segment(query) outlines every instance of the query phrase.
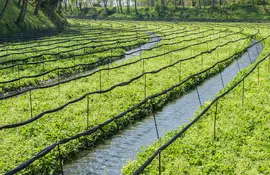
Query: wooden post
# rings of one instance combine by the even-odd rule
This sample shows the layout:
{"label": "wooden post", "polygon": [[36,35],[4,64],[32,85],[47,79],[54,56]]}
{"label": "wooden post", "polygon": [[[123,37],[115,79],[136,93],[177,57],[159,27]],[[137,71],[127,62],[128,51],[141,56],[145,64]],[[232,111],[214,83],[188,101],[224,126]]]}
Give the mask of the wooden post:
{"label": "wooden post", "polygon": [[33,113],[32,104],[32,90],[29,91],[29,97],[30,101],[29,105],[30,103],[30,113],[31,119],[33,117]]}
{"label": "wooden post", "polygon": [[61,174],[64,175],[63,167],[62,162],[62,160],[60,148],[59,144],[57,145],[58,147],[58,153],[60,166],[61,170]]}
{"label": "wooden post", "polygon": [[214,140],[216,140],[216,120],[218,107],[218,101],[216,101],[216,107],[214,119]]}
{"label": "wooden post", "polygon": [[222,81],[223,89],[225,87],[222,74],[221,69],[219,64],[218,67],[219,65],[219,70],[221,78],[221,83]]}
{"label": "wooden post", "polygon": [[89,127],[89,117],[90,113],[89,108],[89,96],[87,96],[87,130]]}
{"label": "wooden post", "polygon": [[238,59],[236,59],[237,63],[237,64],[239,71],[241,70],[240,65]]}
{"label": "wooden post", "polygon": [[258,85],[259,87],[259,83],[260,79],[259,81],[260,73],[260,66],[258,64],[258,78],[257,76]]}
{"label": "wooden post", "polygon": [[200,96],[197,85],[196,88],[196,90],[198,98],[200,105],[201,106],[202,105]]}
{"label": "wooden post", "polygon": [[244,80],[243,78],[242,91],[242,107],[244,104]]}

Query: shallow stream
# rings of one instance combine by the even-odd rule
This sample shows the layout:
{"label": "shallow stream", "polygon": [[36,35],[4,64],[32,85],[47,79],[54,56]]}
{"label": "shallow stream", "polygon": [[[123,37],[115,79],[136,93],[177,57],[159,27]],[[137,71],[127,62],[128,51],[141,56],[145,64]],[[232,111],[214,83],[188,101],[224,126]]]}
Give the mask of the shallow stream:
{"label": "shallow stream", "polygon": [[[157,140],[157,136],[155,128],[154,121],[152,116],[148,116],[144,120],[139,121],[115,135],[112,138],[90,150],[84,150],[80,152],[77,159],[70,163],[64,165],[64,174],[67,175],[117,175],[121,174],[121,168],[127,161],[135,158],[136,154],[140,151],[142,146],[150,145]],[[190,119],[199,108],[200,104],[198,98],[196,90],[193,90],[176,100],[169,103],[159,112],[157,112],[156,117],[159,134],[162,138],[166,132],[177,129],[181,124],[188,123]],[[256,61],[257,57],[264,47],[259,43],[249,49],[247,53],[243,54],[238,60],[239,64],[235,61],[221,72],[225,86],[236,76],[239,71],[239,65],[241,70],[242,69],[249,66],[252,62]],[[206,80],[203,84],[198,86],[198,89],[202,104],[214,98],[215,96],[223,87],[220,74],[218,74]]]}

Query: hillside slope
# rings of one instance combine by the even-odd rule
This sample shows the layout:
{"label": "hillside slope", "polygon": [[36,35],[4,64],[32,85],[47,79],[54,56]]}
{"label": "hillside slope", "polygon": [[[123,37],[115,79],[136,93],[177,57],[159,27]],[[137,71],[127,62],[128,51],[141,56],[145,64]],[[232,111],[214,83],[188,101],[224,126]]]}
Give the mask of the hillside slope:
{"label": "hillside slope", "polygon": [[[10,1],[5,14],[1,20],[0,21],[0,36],[5,36],[9,35],[13,33],[29,30],[43,30],[53,28],[55,28],[57,25],[54,23],[46,16],[44,14],[41,10],[37,16],[33,16],[34,8],[31,4],[29,4],[27,9],[27,13],[25,17],[25,21],[22,25],[18,26],[14,23],[19,15],[20,11],[20,7],[18,6],[16,1]],[[0,9],[2,10],[4,5],[4,1],[0,1]]]}

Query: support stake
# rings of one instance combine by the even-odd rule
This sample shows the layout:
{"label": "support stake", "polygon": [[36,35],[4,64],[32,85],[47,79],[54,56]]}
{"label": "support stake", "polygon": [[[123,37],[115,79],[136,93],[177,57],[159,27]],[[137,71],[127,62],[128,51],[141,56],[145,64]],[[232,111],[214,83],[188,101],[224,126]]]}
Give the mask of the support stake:
{"label": "support stake", "polygon": [[242,107],[244,104],[244,79],[243,79],[242,92]]}
{"label": "support stake", "polygon": [[237,64],[239,71],[241,70],[240,65],[238,59],[236,59],[237,63]]}
{"label": "support stake", "polygon": [[74,67],[73,72],[74,70],[74,79],[76,77],[76,73],[75,64],[75,56],[73,59]]}
{"label": "support stake", "polygon": [[257,56],[259,55],[259,51],[258,50],[257,44],[256,43],[255,48],[256,46]]}
{"label": "support stake", "polygon": [[100,92],[102,87],[101,82],[102,84],[101,75],[101,70],[98,72],[100,73],[99,76],[99,84]]}
{"label": "support stake", "polygon": [[248,56],[250,61],[251,64],[252,62],[251,57],[249,52],[249,48],[247,51],[248,52]]}
{"label": "support stake", "polygon": [[268,58],[268,73],[270,73],[270,55]]}
{"label": "support stake", "polygon": [[260,66],[258,64],[258,77],[257,78],[258,82],[258,86],[259,86],[259,82],[260,72]]}
{"label": "support stake", "polygon": [[58,90],[60,96],[60,70],[58,66]]}
{"label": "support stake", "polygon": [[201,106],[202,105],[200,96],[197,85],[196,88],[196,90],[198,98],[200,105]]}
{"label": "support stake", "polygon": [[61,170],[61,174],[64,175],[63,167],[62,162],[61,153],[59,144],[57,145],[58,147],[59,161]]}
{"label": "support stake", "polygon": [[155,114],[155,107],[153,103],[153,100],[151,100],[152,110],[152,114],[154,119],[155,127],[158,140],[160,138],[159,135],[157,124]]}
{"label": "support stake", "polygon": [[146,93],[147,86],[146,81],[146,74],[144,74],[144,97],[145,99],[147,94]]}
{"label": "support stake", "polygon": [[221,78],[221,83],[222,81],[223,89],[225,87],[223,78],[220,66],[221,65],[217,65],[219,66],[219,70]]}
{"label": "support stake", "polygon": [[159,149],[159,175],[161,175],[161,151]]}
{"label": "support stake", "polygon": [[89,127],[89,114],[90,116],[89,107],[89,96],[87,96],[87,130]]}
{"label": "support stake", "polygon": [[[17,68],[18,78],[20,78],[20,64],[18,64],[18,70]],[[19,86],[21,86],[20,79],[19,81]]]}
{"label": "support stake", "polygon": [[218,101],[216,101],[216,107],[214,121],[214,140],[216,140],[216,119],[218,107]]}
{"label": "support stake", "polygon": [[203,71],[203,61],[204,63],[203,55],[201,55],[201,68]]}
{"label": "support stake", "polygon": [[145,71],[145,61],[144,58],[142,63],[143,65],[142,64],[143,74]]}
{"label": "support stake", "polygon": [[29,91],[30,105],[30,113],[31,119],[33,117],[33,113],[32,104],[32,90]]}
{"label": "support stake", "polygon": [[[45,63],[43,61],[43,73],[45,73]],[[43,81],[45,81],[44,74],[43,75]]]}
{"label": "support stake", "polygon": [[181,70],[182,66],[181,63],[183,62],[180,62],[179,67],[179,84],[181,81]]}

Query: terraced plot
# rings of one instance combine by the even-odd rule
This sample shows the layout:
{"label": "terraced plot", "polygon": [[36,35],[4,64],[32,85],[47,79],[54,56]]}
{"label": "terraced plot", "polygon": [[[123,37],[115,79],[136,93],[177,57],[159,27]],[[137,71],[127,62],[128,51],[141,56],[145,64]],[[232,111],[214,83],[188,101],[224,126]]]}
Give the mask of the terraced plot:
{"label": "terraced plot", "polygon": [[[270,73],[269,30],[262,25],[260,28],[260,37],[268,37],[263,41],[264,48],[258,59],[252,65],[245,69],[227,86],[222,90],[214,100],[206,103],[197,113],[189,124],[179,127],[179,129],[169,133],[152,145],[137,154],[136,159],[128,163],[122,170],[123,174],[202,174],[270,174],[269,163],[269,120],[270,114],[269,77]],[[255,25],[250,26],[255,27]]]}
{"label": "terraced plot", "polygon": [[[110,135],[151,111],[151,102],[160,107],[170,99],[178,97],[203,80],[220,71],[243,53],[250,45],[252,38],[268,43],[268,37],[267,26],[258,26],[252,24],[184,23],[150,22],[113,22],[107,21],[105,26],[103,21],[90,21],[80,20],[79,24],[72,21],[69,30],[53,37],[43,38],[20,42],[2,44],[0,67],[2,93],[0,99],[1,110],[0,129],[0,169],[2,174],[8,172],[33,173],[37,172],[46,174],[51,173],[60,168],[64,157],[69,157],[81,147],[92,144],[101,139],[105,139]],[[112,61],[123,58],[127,50],[138,47],[149,40],[149,32],[154,33],[161,41],[151,49],[140,48],[140,55],[118,62]],[[61,156],[61,161],[59,161],[59,151]],[[134,170],[137,165],[128,170]]]}

